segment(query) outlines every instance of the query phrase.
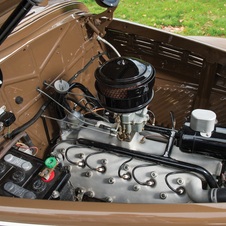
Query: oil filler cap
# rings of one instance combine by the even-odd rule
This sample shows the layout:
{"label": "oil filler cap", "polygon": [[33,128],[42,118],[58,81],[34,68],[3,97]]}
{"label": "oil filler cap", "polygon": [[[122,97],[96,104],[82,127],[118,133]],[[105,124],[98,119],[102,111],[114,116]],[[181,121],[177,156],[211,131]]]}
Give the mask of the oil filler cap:
{"label": "oil filler cap", "polygon": [[117,113],[129,113],[138,111],[144,108],[149,104],[153,97],[154,93],[152,89],[154,85],[155,79],[155,70],[153,66],[147,62],[136,58],[122,57],[118,57],[112,59],[108,61],[103,65],[98,68],[95,72],[95,76],[96,80],[95,85],[100,103],[104,107],[110,111]]}
{"label": "oil filler cap", "polygon": [[200,132],[200,135],[206,137],[210,137],[212,134],[213,129],[214,131],[216,120],[216,115],[213,111],[204,109],[196,109],[192,111],[191,116],[190,125],[191,129],[197,132]]}

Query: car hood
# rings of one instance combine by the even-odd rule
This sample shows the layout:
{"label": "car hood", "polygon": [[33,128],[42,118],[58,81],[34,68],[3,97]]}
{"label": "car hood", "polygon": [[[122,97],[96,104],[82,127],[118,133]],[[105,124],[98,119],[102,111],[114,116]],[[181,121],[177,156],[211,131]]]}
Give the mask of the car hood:
{"label": "car hood", "polygon": [[[7,19],[10,14],[16,7],[21,1],[22,0],[0,0],[0,27],[6,19]],[[48,4],[48,0],[42,0],[44,1],[40,4],[38,5],[46,5]]]}
{"label": "car hood", "polygon": [[0,17],[4,16],[6,14],[12,10],[19,4],[20,0],[0,0]]}

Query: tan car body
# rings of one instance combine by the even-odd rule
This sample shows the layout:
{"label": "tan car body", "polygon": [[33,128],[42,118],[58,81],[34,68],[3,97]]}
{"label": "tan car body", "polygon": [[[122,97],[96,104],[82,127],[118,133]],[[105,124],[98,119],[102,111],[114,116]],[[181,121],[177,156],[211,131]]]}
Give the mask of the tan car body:
{"label": "tan car body", "polygon": [[[225,115],[226,107],[226,39],[199,37],[184,37],[152,28],[112,18],[112,12],[106,10],[105,15],[110,19],[102,26],[93,22],[92,16],[84,4],[74,1],[44,1],[42,6],[34,8],[12,33],[0,47],[0,66],[3,77],[3,84],[0,90],[0,106],[5,105],[7,110],[12,111],[16,117],[15,123],[10,127],[11,131],[31,119],[47,99],[36,91],[37,85],[48,93],[50,89],[43,85],[44,80],[51,85],[59,78],[67,80],[86,65],[91,58],[99,52],[108,51],[111,57],[115,56],[114,52],[104,45],[96,40],[97,34],[102,35],[106,32],[105,38],[124,56],[133,56],[150,62],[156,68],[155,96],[149,107],[156,115],[158,125],[170,127],[169,111],[173,110],[177,119],[177,128],[181,127],[185,117],[195,108],[207,108],[216,112],[220,126],[226,126],[226,119]],[[44,200],[34,200],[0,197],[0,221],[5,222],[30,223],[44,225],[162,225],[170,224],[175,225],[226,225],[226,203],[190,204],[157,204],[128,204],[52,201]],[[48,143],[41,118],[26,130],[34,143],[39,149],[38,157],[43,159],[48,148]],[[89,87],[90,91],[95,94],[94,83],[94,71],[100,63],[96,59],[93,64],[83,73],[79,76],[78,81]],[[1,24],[7,15],[19,1],[5,1],[1,0]],[[50,135],[54,138],[57,128],[57,123],[47,120]],[[15,100],[17,96],[23,97],[23,103],[17,104]],[[8,141],[1,138],[0,142],[3,147]],[[49,115],[53,114],[50,107],[45,114]],[[104,19],[97,18],[94,19],[102,24]],[[4,130],[1,136],[8,131]]]}

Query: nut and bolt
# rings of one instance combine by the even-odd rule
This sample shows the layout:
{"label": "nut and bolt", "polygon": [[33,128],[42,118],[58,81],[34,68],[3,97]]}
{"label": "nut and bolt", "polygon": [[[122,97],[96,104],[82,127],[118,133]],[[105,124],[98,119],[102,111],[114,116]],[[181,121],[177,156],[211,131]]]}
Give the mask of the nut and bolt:
{"label": "nut and bolt", "polygon": [[55,190],[52,192],[52,198],[55,199],[59,198],[60,194],[59,191]]}
{"label": "nut and bolt", "polygon": [[113,199],[110,197],[106,197],[105,200],[106,202],[111,203],[113,202]]}
{"label": "nut and bolt", "polygon": [[146,143],[144,142],[146,141],[141,139],[140,142],[142,144]]}
{"label": "nut and bolt", "polygon": [[73,170],[72,169],[72,165],[67,165],[69,166],[65,166],[65,169],[69,171]]}
{"label": "nut and bolt", "polygon": [[83,154],[85,153],[79,153],[78,156],[78,158],[83,159],[85,155]]}
{"label": "nut and bolt", "polygon": [[167,198],[167,194],[163,192],[161,193],[159,194],[161,195],[159,195],[161,199],[166,199]]}
{"label": "nut and bolt", "polygon": [[82,188],[78,188],[78,192],[77,190],[78,194],[82,194],[86,191]]}
{"label": "nut and bolt", "polygon": [[63,157],[62,153],[59,153],[59,155],[58,153],[56,157],[59,161],[64,158]]}
{"label": "nut and bolt", "polygon": [[157,173],[154,171],[153,170],[150,174],[152,178],[156,178],[157,177]]}
{"label": "nut and bolt", "polygon": [[127,164],[126,163],[123,167],[124,170],[127,171],[130,169],[129,165]]}
{"label": "nut and bolt", "polygon": [[60,149],[60,153],[64,154],[66,150],[67,149],[62,148],[64,149]]}
{"label": "nut and bolt", "polygon": [[177,184],[181,185],[184,184],[184,180],[182,178],[178,178],[177,180]]}
{"label": "nut and bolt", "polygon": [[127,139],[131,139],[131,135],[130,134],[126,134]]}
{"label": "nut and bolt", "polygon": [[113,177],[109,178],[108,183],[110,184],[114,184],[115,182],[115,178],[111,178]]}
{"label": "nut and bolt", "polygon": [[133,190],[135,191],[139,191],[140,189],[140,185],[137,185],[137,184],[133,186]]}
{"label": "nut and bolt", "polygon": [[92,176],[92,172],[91,171],[87,171],[85,174],[86,177],[91,177]]}
{"label": "nut and bolt", "polygon": [[95,195],[96,194],[92,191],[89,191],[86,193],[88,197],[93,198]]}
{"label": "nut and bolt", "polygon": [[105,165],[108,163],[108,160],[106,159],[102,159],[101,162],[104,166]]}

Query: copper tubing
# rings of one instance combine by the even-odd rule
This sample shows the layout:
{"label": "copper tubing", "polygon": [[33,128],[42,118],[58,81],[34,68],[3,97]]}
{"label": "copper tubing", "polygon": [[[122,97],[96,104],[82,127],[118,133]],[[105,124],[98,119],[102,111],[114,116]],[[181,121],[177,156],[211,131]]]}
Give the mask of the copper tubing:
{"label": "copper tubing", "polygon": [[17,135],[9,142],[7,144],[0,153],[0,160],[8,151],[17,141],[23,137],[24,137],[28,134],[26,132],[22,132]]}

